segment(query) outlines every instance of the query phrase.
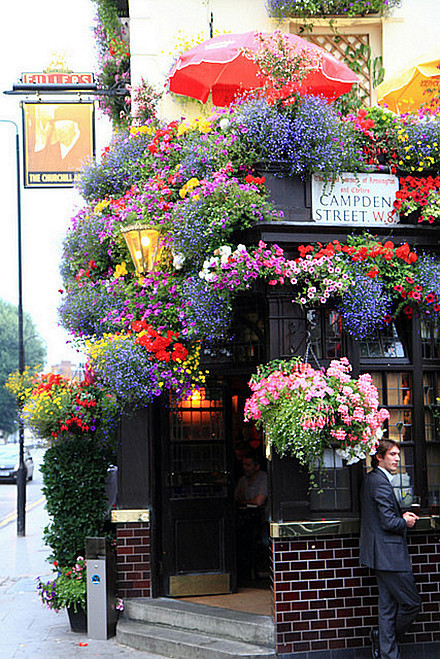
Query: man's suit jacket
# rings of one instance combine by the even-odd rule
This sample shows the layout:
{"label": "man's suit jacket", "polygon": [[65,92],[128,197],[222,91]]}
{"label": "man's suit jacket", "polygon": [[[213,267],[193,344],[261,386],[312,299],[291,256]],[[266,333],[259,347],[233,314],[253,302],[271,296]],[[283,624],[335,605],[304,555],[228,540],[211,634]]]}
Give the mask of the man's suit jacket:
{"label": "man's suit jacket", "polygon": [[361,501],[362,508],[361,515],[360,563],[376,570],[391,571],[411,571],[412,567],[407,547],[406,537],[407,525],[402,516],[402,512],[395,496],[393,488],[385,473],[379,469],[375,469],[366,475]]}

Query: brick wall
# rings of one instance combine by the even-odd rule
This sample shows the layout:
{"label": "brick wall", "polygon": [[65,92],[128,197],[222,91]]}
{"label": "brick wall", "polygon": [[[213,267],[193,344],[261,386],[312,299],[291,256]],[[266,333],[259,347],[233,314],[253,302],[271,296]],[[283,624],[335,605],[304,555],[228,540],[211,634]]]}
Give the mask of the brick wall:
{"label": "brick wall", "polygon": [[[350,651],[355,648],[370,647],[369,634],[371,628],[377,625],[377,589],[374,575],[367,569],[359,565],[359,537],[353,536],[321,537],[314,539],[274,539],[272,549],[274,598],[277,646],[280,657],[308,657],[310,653],[325,652],[327,657],[358,656]],[[409,547],[412,557],[415,576],[423,602],[422,613],[405,641],[409,643],[426,644],[439,643],[436,656],[440,656],[440,628],[439,621],[440,587],[440,559],[438,534],[433,533],[415,534],[409,534]]]}
{"label": "brick wall", "polygon": [[123,598],[127,597],[151,597],[150,542],[150,523],[137,522],[117,523],[117,571],[118,595]]}

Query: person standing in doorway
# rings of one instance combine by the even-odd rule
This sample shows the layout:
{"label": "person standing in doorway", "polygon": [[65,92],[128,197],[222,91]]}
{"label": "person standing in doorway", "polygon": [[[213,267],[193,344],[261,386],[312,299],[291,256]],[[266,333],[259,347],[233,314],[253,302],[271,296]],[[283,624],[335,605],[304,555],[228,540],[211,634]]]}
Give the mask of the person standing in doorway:
{"label": "person standing in doorway", "polygon": [[411,562],[408,551],[406,537],[407,529],[413,527],[419,518],[412,512],[402,512],[395,495],[391,481],[398,468],[400,453],[399,445],[392,440],[385,439],[379,443],[375,457],[372,471],[367,474],[361,497],[361,508],[360,563],[369,567],[375,571],[379,593],[378,611],[379,615],[379,630],[372,630],[372,658],[377,659],[399,659],[400,655],[397,642],[407,631],[421,609],[421,600],[416,588]]}

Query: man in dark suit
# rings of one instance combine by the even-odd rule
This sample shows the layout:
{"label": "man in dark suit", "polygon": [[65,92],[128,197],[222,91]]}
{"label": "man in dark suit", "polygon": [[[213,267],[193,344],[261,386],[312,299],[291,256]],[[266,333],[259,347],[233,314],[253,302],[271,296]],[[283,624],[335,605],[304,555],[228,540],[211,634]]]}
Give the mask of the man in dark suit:
{"label": "man in dark suit", "polygon": [[400,655],[397,640],[401,638],[408,629],[420,610],[421,602],[416,587],[406,541],[406,530],[414,526],[418,518],[414,513],[401,511],[391,483],[392,476],[396,473],[400,456],[399,444],[391,440],[382,440],[379,444],[375,458],[375,468],[366,476],[361,499],[362,509],[360,547],[360,562],[375,571],[379,593],[379,635],[375,629],[372,634],[373,649],[372,656],[376,659],[399,659]]}

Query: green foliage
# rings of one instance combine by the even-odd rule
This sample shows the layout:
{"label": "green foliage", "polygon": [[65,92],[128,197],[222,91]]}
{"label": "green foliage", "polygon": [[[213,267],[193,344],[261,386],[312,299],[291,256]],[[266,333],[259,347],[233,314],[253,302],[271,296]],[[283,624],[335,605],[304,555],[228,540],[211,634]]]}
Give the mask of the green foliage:
{"label": "green foliage", "polygon": [[[62,608],[72,607],[76,613],[80,607],[85,611],[87,602],[86,599],[87,592],[86,571],[86,563],[83,557],[79,556],[73,566],[64,567],[60,567],[56,578],[45,582],[38,578],[37,589],[41,602],[48,608],[57,611]],[[54,567],[58,568],[56,561]]]}
{"label": "green foliage", "polygon": [[47,449],[41,468],[44,483],[42,491],[46,498],[46,506],[51,521],[44,530],[44,539],[52,551],[51,558],[61,566],[73,566],[78,555],[84,555],[86,537],[100,536],[104,535],[104,525],[108,506],[105,491],[105,478],[113,457],[95,441],[89,438],[72,437],[58,441]]}
{"label": "green foliage", "polygon": [[364,16],[369,14],[376,13],[385,14],[389,12],[391,8],[398,4],[398,0],[267,0],[267,7],[270,17],[283,18],[294,16],[306,17],[337,16],[347,17],[360,15]]}
{"label": "green foliage", "polygon": [[126,119],[130,112],[130,96],[128,88],[130,81],[130,56],[129,49],[124,36],[124,29],[118,17],[116,0],[94,0],[97,6],[97,26],[95,30],[95,35],[98,52],[98,80],[100,88],[113,93],[108,95],[100,96],[99,101],[100,109],[111,118],[115,127],[120,126]]}
{"label": "green foliage", "polygon": [[[372,57],[371,47],[367,44],[359,44],[356,46],[349,44],[346,47],[343,60],[351,70],[360,75],[363,70],[363,63],[365,59],[373,89],[375,88],[383,81],[385,73],[382,57]],[[335,106],[345,115],[370,103],[369,92],[358,85],[353,85],[351,91],[339,97],[335,102]],[[340,41],[340,37],[336,34],[335,39],[336,42]],[[333,28],[336,33],[338,29]]]}
{"label": "green foliage", "polygon": [[[10,374],[18,369],[19,363],[18,328],[18,312],[17,307],[0,299],[0,430],[6,433],[11,433],[15,429],[17,417],[17,405],[15,397],[11,392],[6,390],[4,386]],[[23,329],[25,353],[25,364],[31,368],[44,363],[46,356],[46,349],[29,314],[25,313],[23,317]]]}

